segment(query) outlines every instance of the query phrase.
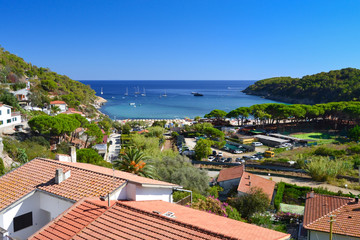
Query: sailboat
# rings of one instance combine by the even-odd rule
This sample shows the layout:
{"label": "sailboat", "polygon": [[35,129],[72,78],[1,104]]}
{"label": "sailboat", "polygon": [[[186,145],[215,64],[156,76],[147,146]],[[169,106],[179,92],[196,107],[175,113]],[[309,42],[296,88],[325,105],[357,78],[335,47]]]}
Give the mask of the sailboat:
{"label": "sailboat", "polygon": [[137,89],[135,87],[135,95],[141,94],[140,93],[139,87],[138,86]]}
{"label": "sailboat", "polygon": [[141,96],[146,96],[145,88],[143,88],[143,94],[142,92]]}
{"label": "sailboat", "polygon": [[127,96],[128,96],[128,88],[126,88],[126,91],[124,95]]}
{"label": "sailboat", "polygon": [[161,96],[166,97],[167,97],[166,91],[165,89],[165,93]]}
{"label": "sailboat", "polygon": [[103,88],[101,86],[101,95],[103,95]]}

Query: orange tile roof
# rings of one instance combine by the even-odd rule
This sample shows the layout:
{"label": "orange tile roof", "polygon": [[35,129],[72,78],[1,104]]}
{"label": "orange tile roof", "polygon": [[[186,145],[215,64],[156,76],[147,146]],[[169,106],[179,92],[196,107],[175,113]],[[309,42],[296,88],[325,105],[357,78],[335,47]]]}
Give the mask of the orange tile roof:
{"label": "orange tile roof", "polygon": [[[109,208],[106,206],[107,202],[102,202],[98,200],[89,199],[85,199],[76,204],[68,210],[34,234],[28,239],[35,240],[58,239],[195,239],[250,239],[254,240],[281,239],[288,239],[290,235],[219,216],[171,203],[160,201],[112,201]],[[169,211],[175,214],[175,218],[164,217],[162,214]]]}
{"label": "orange tile roof", "polygon": [[304,228],[310,230],[320,231],[325,232],[330,232],[330,226],[329,222],[330,218],[330,214],[334,216],[333,233],[343,235],[356,237],[360,237],[360,230],[359,226],[360,220],[360,203],[355,203],[354,199],[350,198],[334,196],[322,195],[313,193],[313,198],[308,192],[305,206],[304,219]]}
{"label": "orange tile roof", "polygon": [[[37,189],[45,191],[74,201],[78,201],[84,197],[105,195],[109,192],[113,192],[117,188],[126,182],[123,178],[115,177],[98,172],[80,168],[63,164],[64,163],[57,161],[37,158],[0,177],[0,210],[8,206],[24,196]],[[55,170],[61,168],[62,168],[64,173],[71,170],[71,176],[59,184],[55,184]]]}
{"label": "orange tile roof", "polygon": [[67,104],[63,101],[51,101],[50,104]]}
{"label": "orange tile roof", "polygon": [[247,172],[244,172],[242,176],[237,190],[245,193],[249,192],[252,187],[256,187],[261,188],[269,197],[271,201],[274,192],[275,184],[277,184],[273,181]]}
{"label": "orange tile roof", "polygon": [[229,180],[239,178],[241,178],[243,174],[244,170],[244,166],[242,165],[238,166],[224,169],[221,170],[218,177],[217,182],[220,182]]}
{"label": "orange tile roof", "polygon": [[77,162],[76,163],[68,162],[63,162],[63,164],[89,170],[109,175],[113,175],[120,178],[125,179],[131,182],[142,184],[157,185],[172,187],[178,187],[180,186],[172,183],[170,183],[161,181],[143,177],[134,174],[121,171],[117,170],[113,171],[112,169],[95,165],[85,163],[81,163]]}

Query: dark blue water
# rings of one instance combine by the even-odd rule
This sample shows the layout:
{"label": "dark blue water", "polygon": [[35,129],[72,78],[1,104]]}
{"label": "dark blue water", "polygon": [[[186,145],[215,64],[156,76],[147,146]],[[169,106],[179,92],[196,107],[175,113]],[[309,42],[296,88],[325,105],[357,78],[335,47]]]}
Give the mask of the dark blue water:
{"label": "dark blue water", "polygon": [[[238,81],[221,80],[215,81],[181,81],[177,80],[161,81],[148,80],[144,81],[122,81],[99,80],[95,81],[80,81],[83,83],[89,85],[96,91],[98,95],[109,101],[101,108],[102,112],[108,115],[113,119],[165,119],[180,118],[201,116],[202,117],[214,109],[220,109],[228,112],[242,106],[250,106],[255,104],[268,103],[273,101],[254,96],[246,95],[240,91],[244,89],[255,82],[246,80]],[[199,92],[205,96],[200,97],[196,97],[191,94],[193,92]],[[145,88],[146,97],[140,94],[134,94],[139,90],[142,94]],[[128,96],[125,96],[126,88],[128,88]],[[101,87],[103,90],[103,95],[101,95]],[[167,96],[162,96],[166,93]]]}

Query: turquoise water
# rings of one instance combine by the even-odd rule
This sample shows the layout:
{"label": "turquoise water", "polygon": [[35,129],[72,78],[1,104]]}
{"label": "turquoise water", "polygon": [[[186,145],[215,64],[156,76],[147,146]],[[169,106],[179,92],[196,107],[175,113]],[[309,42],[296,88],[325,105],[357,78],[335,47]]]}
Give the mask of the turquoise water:
{"label": "turquoise water", "polygon": [[[255,82],[246,80],[238,81],[221,80],[215,81],[180,81],[176,80],[162,81],[147,80],[131,81],[98,80],[96,81],[80,81],[83,83],[89,85],[96,91],[98,96],[101,96],[108,101],[100,110],[114,119],[164,119],[183,118],[187,117],[192,118],[198,116],[202,117],[214,109],[220,109],[228,112],[238,107],[264,103],[275,102],[270,100],[244,94],[240,91]],[[199,92],[205,96],[200,97],[196,97],[191,94],[193,92]],[[146,97],[134,93],[139,91],[143,93],[145,88]],[[126,88],[128,89],[128,96],[125,96]],[[103,95],[99,94],[103,88]],[[166,97],[162,96],[166,93]]]}

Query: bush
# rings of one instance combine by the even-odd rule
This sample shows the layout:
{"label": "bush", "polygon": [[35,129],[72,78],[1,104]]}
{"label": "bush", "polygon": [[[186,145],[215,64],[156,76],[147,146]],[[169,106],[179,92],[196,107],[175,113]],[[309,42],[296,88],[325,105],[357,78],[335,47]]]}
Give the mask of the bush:
{"label": "bush", "polygon": [[319,157],[321,158],[316,158],[311,160],[310,162],[305,165],[305,169],[309,174],[312,178],[313,180],[318,181],[325,181],[329,180],[330,177],[335,177],[340,174],[344,174],[349,170],[351,170],[352,166],[346,161],[336,160],[332,160],[328,158],[324,157]]}
{"label": "bush", "polygon": [[346,154],[346,151],[344,150],[338,150],[325,147],[320,147],[318,148],[314,151],[315,156],[316,155],[323,156],[334,156],[332,157],[340,156]]}
{"label": "bush", "polygon": [[29,144],[32,142],[36,143],[42,146],[44,146],[49,149],[50,148],[50,144],[48,140],[47,140],[42,136],[34,136],[26,140],[27,142],[28,140]]}
{"label": "bush", "polygon": [[223,188],[218,185],[215,185],[208,189],[208,192],[209,196],[213,196],[214,198],[218,198],[219,196],[219,192],[223,191]]}
{"label": "bush", "polygon": [[360,153],[360,145],[353,145],[355,146],[351,146],[347,149],[349,153],[358,154]]}
{"label": "bush", "polygon": [[253,187],[248,194],[246,194],[242,196],[233,198],[228,200],[229,204],[234,207],[238,210],[242,217],[248,219],[255,213],[262,213],[266,211],[270,205],[270,201],[267,195],[259,188]]}
{"label": "bush", "polygon": [[5,168],[4,163],[2,158],[0,158],[0,176],[4,174],[5,174]]}
{"label": "bush", "polygon": [[279,210],[280,208],[280,204],[282,201],[285,188],[285,184],[284,182],[280,182],[280,184],[279,182],[277,186],[277,190],[274,200],[274,205],[276,210]]}

